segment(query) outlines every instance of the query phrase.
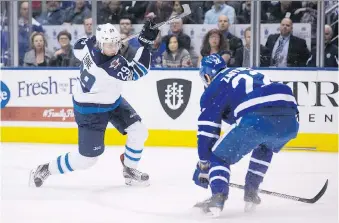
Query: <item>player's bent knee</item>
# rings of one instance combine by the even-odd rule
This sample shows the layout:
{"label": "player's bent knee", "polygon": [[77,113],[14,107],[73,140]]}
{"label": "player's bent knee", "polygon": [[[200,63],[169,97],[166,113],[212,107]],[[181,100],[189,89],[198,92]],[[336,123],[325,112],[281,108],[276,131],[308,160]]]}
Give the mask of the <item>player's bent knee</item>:
{"label": "player's bent knee", "polygon": [[148,130],[144,124],[139,121],[137,122],[136,122],[127,128],[126,131],[128,135],[128,139],[129,143],[144,143],[148,137]]}
{"label": "player's bent knee", "polygon": [[86,169],[91,167],[95,165],[98,159],[98,155],[97,157],[88,157],[84,156],[79,153],[70,153],[70,157],[69,158],[71,162],[71,164],[74,168],[75,169]]}

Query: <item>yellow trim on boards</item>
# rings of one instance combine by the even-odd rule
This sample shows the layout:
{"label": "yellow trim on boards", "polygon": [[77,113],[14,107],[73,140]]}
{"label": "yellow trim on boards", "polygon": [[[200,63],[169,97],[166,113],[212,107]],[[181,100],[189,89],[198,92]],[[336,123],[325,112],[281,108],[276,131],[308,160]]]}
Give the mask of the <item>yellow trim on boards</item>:
{"label": "yellow trim on boards", "polygon": [[[1,142],[16,142],[39,143],[68,144],[77,144],[78,137],[77,128],[55,128],[33,127],[0,127],[1,135]],[[149,130],[149,136],[145,146],[186,147],[196,147],[197,140],[196,135],[196,131],[170,130]],[[286,145],[286,150],[290,147],[295,148],[308,148],[323,152],[338,152],[338,134],[326,134],[304,133],[300,133],[297,138],[293,140]],[[125,145],[126,137],[121,135],[116,129],[107,129],[105,137],[105,145]]]}

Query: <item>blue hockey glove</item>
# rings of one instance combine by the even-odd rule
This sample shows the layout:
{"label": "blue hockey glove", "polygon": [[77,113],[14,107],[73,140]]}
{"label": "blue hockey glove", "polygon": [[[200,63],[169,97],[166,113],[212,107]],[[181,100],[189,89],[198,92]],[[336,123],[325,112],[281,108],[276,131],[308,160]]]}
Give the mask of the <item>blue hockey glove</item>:
{"label": "blue hockey glove", "polygon": [[206,189],[208,188],[209,182],[209,178],[208,174],[210,167],[210,162],[208,161],[202,160],[197,163],[196,169],[193,176],[193,180],[195,183],[197,185]]}

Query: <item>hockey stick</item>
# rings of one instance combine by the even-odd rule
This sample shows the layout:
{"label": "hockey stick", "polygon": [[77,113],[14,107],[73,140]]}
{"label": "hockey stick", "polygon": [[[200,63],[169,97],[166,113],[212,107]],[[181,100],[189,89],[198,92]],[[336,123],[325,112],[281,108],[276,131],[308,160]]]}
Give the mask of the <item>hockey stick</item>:
{"label": "hockey stick", "polygon": [[[297,201],[305,203],[309,203],[312,204],[318,201],[324,194],[327,189],[328,184],[328,180],[326,180],[325,184],[315,197],[309,199],[307,198],[303,198],[289,195],[280,193],[263,190],[259,189],[259,193],[270,195],[286,199]],[[232,183],[230,183],[229,186],[240,189],[244,189],[244,187],[245,186]]]}
{"label": "hockey stick", "polygon": [[[174,20],[183,18],[188,15],[191,14],[191,10],[188,4],[183,4],[185,5],[182,5],[184,12],[178,15],[172,17],[168,20],[157,24],[150,28],[153,28],[151,29],[158,28],[159,28],[167,24],[169,24],[174,21]],[[129,36],[122,40],[122,42],[126,42],[134,38],[139,36],[140,32]]]}

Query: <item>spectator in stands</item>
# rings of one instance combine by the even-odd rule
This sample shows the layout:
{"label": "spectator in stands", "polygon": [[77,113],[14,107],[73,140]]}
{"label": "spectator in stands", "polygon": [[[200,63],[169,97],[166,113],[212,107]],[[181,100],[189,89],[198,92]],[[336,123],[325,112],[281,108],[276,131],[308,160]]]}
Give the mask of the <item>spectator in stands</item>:
{"label": "spectator in stands", "polygon": [[70,33],[65,30],[60,32],[59,33],[57,37],[57,38],[60,45],[60,49],[57,50],[52,57],[49,62],[49,66],[66,67],[79,66],[81,62],[77,60],[74,55],[73,49],[70,43],[72,37]]}
{"label": "spectator in stands", "polygon": [[228,63],[230,59],[229,45],[226,39],[220,30],[216,29],[211,29],[204,37],[200,54],[197,65],[199,68],[202,57],[217,53],[222,56],[226,63]]}
{"label": "spectator in stands", "polygon": [[204,20],[204,16],[205,12],[203,11],[204,3],[205,2],[199,1],[190,1],[186,2],[182,2],[179,4],[189,4],[190,8],[193,13],[187,16],[189,21],[192,22],[189,24],[203,24]]}
{"label": "spectator in stands", "polygon": [[238,15],[242,9],[243,5],[243,1],[226,0],[225,0],[225,4],[226,4],[234,8],[235,12],[235,15]]}
{"label": "spectator in stands", "polygon": [[1,26],[0,32],[1,36],[0,37],[1,39],[0,44],[1,48],[0,53],[0,66],[6,66],[10,65],[11,59],[11,55],[9,51],[10,45],[10,36],[8,24],[8,14],[10,3],[11,2],[6,2],[0,1],[0,8],[1,6],[0,15],[0,28]]}
{"label": "spectator in stands", "polygon": [[9,36],[8,27],[6,26],[7,27],[2,27],[1,32],[1,39],[0,43],[1,47],[0,66],[8,66],[10,65],[11,57],[10,57],[11,55],[9,51],[10,44],[9,40],[10,40]]}
{"label": "spectator in stands", "polygon": [[125,1],[122,3],[124,8],[127,13],[131,18],[133,24],[144,23],[144,18],[147,6],[148,6],[149,2],[147,1]]}
{"label": "spectator in stands", "polygon": [[32,20],[32,26],[30,31],[29,20],[29,15],[28,13],[29,5],[28,1],[25,1],[20,3],[20,16],[18,22],[18,34],[19,54],[19,65],[22,66],[23,64],[23,60],[26,52],[29,51],[30,47],[30,35],[31,31],[34,32],[44,32],[43,28],[39,22],[37,22],[33,17]]}
{"label": "spectator in stands", "polygon": [[41,13],[41,1],[33,1],[31,2],[32,6],[32,17],[34,18],[40,15]]}
{"label": "spectator in stands", "polygon": [[123,7],[122,6],[120,1],[116,1],[112,0],[111,1],[107,1],[104,3],[103,1],[103,8],[100,9],[97,14],[97,18],[98,24],[103,24],[108,23],[115,24],[119,24],[120,18],[126,14],[126,13]]}
{"label": "spectator in stands", "polygon": [[91,12],[89,8],[85,5],[85,0],[76,0],[74,5],[73,6],[66,9],[65,14],[65,23],[74,24],[83,24],[85,18],[91,16]]}
{"label": "spectator in stands", "polygon": [[[244,2],[240,11],[237,15],[236,19],[238,24],[250,24],[251,22],[251,5],[252,1],[248,0],[245,2]],[[266,14],[264,10],[261,10],[261,23],[265,23],[267,20],[268,19]]]}
{"label": "spectator in stands", "polygon": [[171,68],[188,67],[192,67],[192,64],[189,52],[184,48],[183,48],[179,39],[174,35],[170,35],[166,42],[166,51],[163,53],[162,58],[162,63],[163,67]]}
{"label": "spectator in stands", "polygon": [[305,2],[303,2],[304,7],[302,8],[297,9],[294,13],[295,14],[300,14],[301,17],[300,22],[303,23],[307,23],[311,24],[311,46],[312,48],[315,46],[316,42],[317,23],[317,2],[309,1]]}
{"label": "spectator in stands", "polygon": [[[324,67],[338,67],[338,47],[333,43],[332,42],[333,31],[330,25],[325,25],[324,39],[325,45],[324,63]],[[307,63],[307,66],[314,67],[316,67],[316,47],[312,48],[312,54]]]}
{"label": "spectator in stands", "polygon": [[156,1],[150,2],[146,10],[145,17],[147,19],[154,19],[154,22],[157,23],[164,22],[162,21],[168,20],[173,10],[173,3],[168,1],[163,1],[160,0]]}
{"label": "spectator in stands", "polygon": [[59,25],[63,24],[65,17],[65,12],[60,7],[60,1],[53,0],[51,1],[46,1],[46,3],[47,11],[43,12],[42,13],[37,19],[37,21],[41,23],[43,25]]}
{"label": "spectator in stands", "polygon": [[[135,48],[128,43],[130,42],[122,42],[122,46],[120,50],[120,54],[123,56],[130,62],[132,61],[136,53],[137,49],[138,48]],[[124,39],[128,36],[124,33],[121,33],[121,39]]]}
{"label": "spectator in stands", "polygon": [[177,19],[173,21],[170,26],[170,35],[164,36],[163,38],[163,42],[167,42],[169,41],[168,38],[172,36],[171,35],[176,35],[182,45],[182,47],[189,51],[191,47],[191,39],[188,35],[183,32],[183,23],[182,19]]}
{"label": "spectator in stands", "polygon": [[280,2],[272,7],[270,7],[270,14],[268,17],[268,23],[276,23],[280,22],[284,17],[289,18],[293,21],[291,22],[300,22],[300,20],[301,16],[297,14],[294,14],[295,10],[302,7],[301,2],[293,1],[280,1]]}
{"label": "spectator in stands", "polygon": [[[120,33],[125,35],[127,37],[133,34],[133,29],[131,17],[127,15],[126,15],[122,17],[121,16],[119,24],[120,28]],[[139,44],[138,38],[134,38],[130,40],[129,41],[129,45],[135,48],[139,48],[140,46],[140,42]]]}
{"label": "spectator in stands", "polygon": [[89,38],[93,36],[92,29],[92,18],[90,17],[86,18],[85,18],[83,23],[84,25],[85,35],[81,38]]}
{"label": "spectator in stands", "polygon": [[272,34],[267,38],[266,47],[270,50],[271,60],[270,65],[278,67],[302,67],[306,66],[306,62],[310,55],[309,51],[306,44],[305,40],[292,35],[293,25],[292,20],[288,18],[284,18],[280,24],[280,34]]}
{"label": "spectator in stands", "polygon": [[24,59],[24,66],[48,66],[50,58],[51,58],[53,54],[48,50],[47,46],[47,42],[43,34],[44,33],[33,32],[30,39],[31,47],[32,49],[25,54]]}
{"label": "spectator in stands", "polygon": [[231,55],[231,59],[228,62],[228,63],[231,67],[234,63],[234,56],[237,49],[242,47],[243,45],[243,44],[242,40],[229,32],[229,29],[230,25],[228,17],[224,15],[220,15],[218,19],[218,27],[221,32],[224,36],[228,42],[230,55]]}
{"label": "spectator in stands", "polygon": [[160,31],[155,41],[151,51],[151,67],[162,67],[162,55],[165,51],[166,50],[166,46],[165,42],[163,42],[161,37],[161,33]]}
{"label": "spectator in stands", "polygon": [[[235,67],[251,67],[250,60],[250,55],[251,37],[251,27],[247,27],[244,32],[245,42],[245,46],[242,47],[237,49],[235,53],[235,61],[233,65]],[[270,62],[270,58],[269,51],[265,46],[261,45],[260,46],[260,65],[261,67],[265,67],[269,66]]]}
{"label": "spectator in stands", "polygon": [[234,8],[230,6],[225,4],[225,1],[214,1],[214,4],[210,10],[206,12],[205,17],[204,24],[217,24],[218,22],[218,17],[219,19],[220,15],[224,15],[228,17],[230,25],[231,24],[233,24],[235,19],[235,12]]}
{"label": "spectator in stands", "polygon": [[128,36],[132,34],[133,29],[132,25],[132,21],[130,17],[128,16],[122,16],[124,17],[120,18],[119,24],[120,28],[120,33],[123,34],[127,35]]}
{"label": "spectator in stands", "polygon": [[[190,5],[191,11],[195,12],[187,16],[182,19],[183,20],[183,24],[202,24],[203,22],[203,16],[204,16],[202,8],[202,3],[200,2],[192,2]],[[182,4],[187,4],[186,2],[174,1],[173,5],[173,9],[172,13],[170,17],[176,16],[182,14],[184,11]]]}
{"label": "spectator in stands", "polygon": [[60,8],[65,10],[66,9],[73,6],[74,5],[74,1],[73,0],[71,1],[61,1],[60,6]]}

